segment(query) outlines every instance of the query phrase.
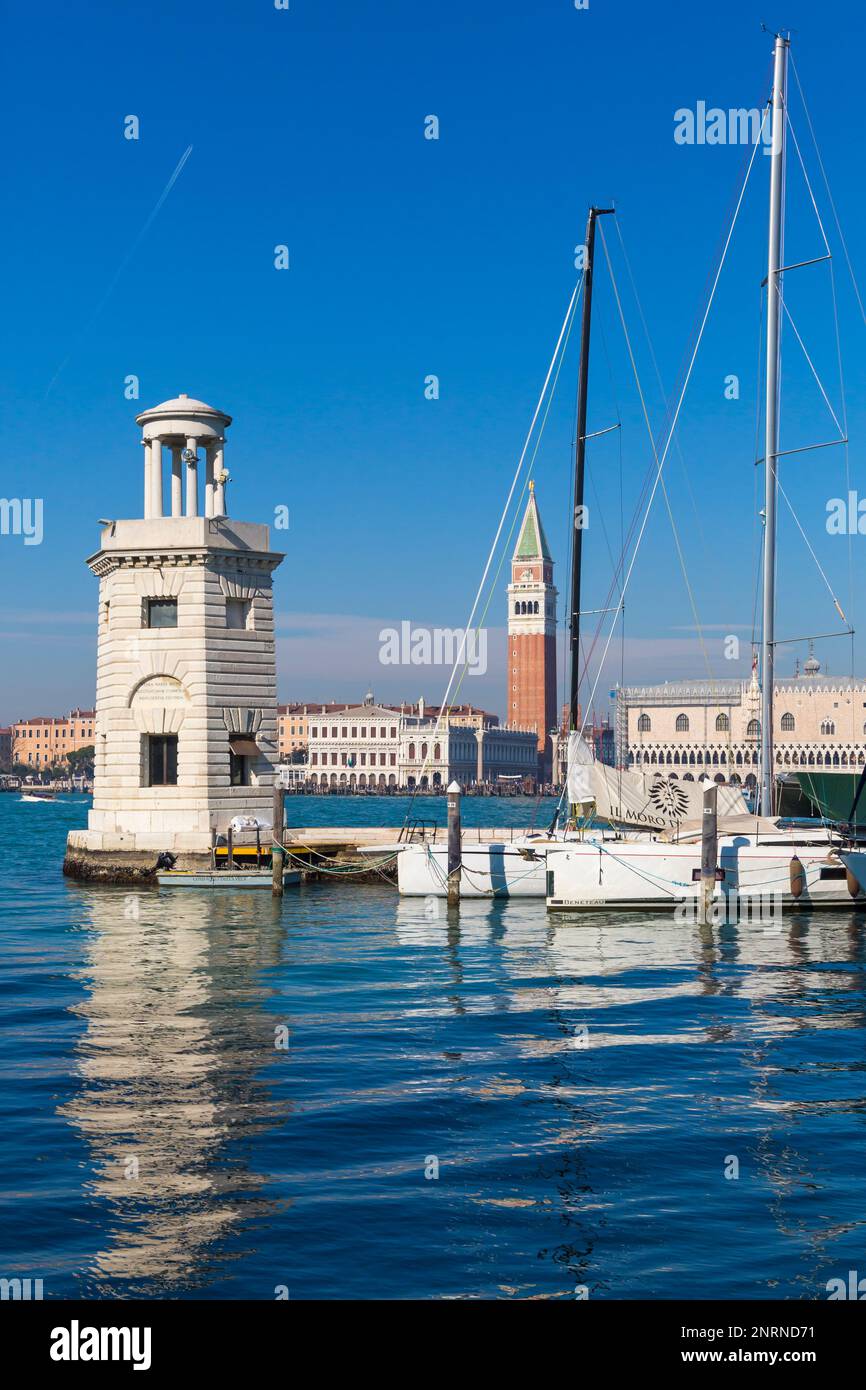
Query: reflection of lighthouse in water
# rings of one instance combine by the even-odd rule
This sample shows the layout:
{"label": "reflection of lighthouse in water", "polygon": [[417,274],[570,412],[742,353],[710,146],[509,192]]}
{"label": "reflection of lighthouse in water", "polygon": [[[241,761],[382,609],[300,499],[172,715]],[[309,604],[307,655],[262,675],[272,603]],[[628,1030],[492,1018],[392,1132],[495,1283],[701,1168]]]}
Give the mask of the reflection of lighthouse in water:
{"label": "reflection of lighthouse in water", "polygon": [[97,1296],[180,1292],[203,1281],[207,1267],[227,1256],[220,1243],[261,1211],[262,1200],[251,1197],[266,1179],[250,1172],[226,1147],[278,1119],[272,1095],[256,1074],[274,1060],[274,1023],[281,1021],[261,1009],[267,990],[256,979],[257,972],[279,958],[280,923],[271,900],[239,904],[236,895],[172,894],[170,905],[163,894],[132,895],[102,889],[89,895],[86,917],[93,929],[86,955],[87,998],[76,1009],[88,1024],[78,1046],[81,1090],[61,1111],[89,1144],[92,1166],[89,1193],[104,1210],[98,1214],[104,1235],[85,1277],[95,1279]]}

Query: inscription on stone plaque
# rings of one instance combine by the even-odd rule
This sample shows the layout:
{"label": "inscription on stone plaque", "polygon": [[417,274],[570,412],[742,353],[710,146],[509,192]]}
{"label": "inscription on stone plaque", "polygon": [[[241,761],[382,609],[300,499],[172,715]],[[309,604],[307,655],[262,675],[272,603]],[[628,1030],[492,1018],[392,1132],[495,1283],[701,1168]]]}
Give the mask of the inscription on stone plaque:
{"label": "inscription on stone plaque", "polygon": [[146,680],[135,692],[132,702],[134,707],[160,707],[184,705],[189,701],[179,680],[165,676],[157,676]]}

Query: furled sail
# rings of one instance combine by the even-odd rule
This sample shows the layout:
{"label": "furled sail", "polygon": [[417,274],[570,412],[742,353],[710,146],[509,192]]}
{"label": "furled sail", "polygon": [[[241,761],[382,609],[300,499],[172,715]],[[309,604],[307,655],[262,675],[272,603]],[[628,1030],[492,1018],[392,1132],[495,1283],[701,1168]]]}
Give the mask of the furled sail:
{"label": "furled sail", "polygon": [[592,772],[595,762],[593,752],[579,731],[570,731],[568,738],[568,756],[567,787],[569,804],[587,806],[596,801],[596,792]]}
{"label": "furled sail", "polygon": [[[708,783],[672,778],[661,772],[624,771],[594,761],[590,770],[595,804],[595,818],[616,824],[661,829],[675,826],[689,820],[701,819],[703,808],[703,793]],[[718,785],[718,817],[741,815],[747,808],[739,787]]]}
{"label": "furled sail", "polygon": [[[675,778],[660,771],[620,770],[596,761],[589,745],[578,731],[569,733],[567,784],[569,804],[584,807],[584,815],[592,813],[595,819],[617,825],[660,830],[677,827],[688,821],[700,821],[703,809],[703,793],[708,783]],[[718,785],[718,814],[720,818],[743,815],[747,808],[739,787]]]}

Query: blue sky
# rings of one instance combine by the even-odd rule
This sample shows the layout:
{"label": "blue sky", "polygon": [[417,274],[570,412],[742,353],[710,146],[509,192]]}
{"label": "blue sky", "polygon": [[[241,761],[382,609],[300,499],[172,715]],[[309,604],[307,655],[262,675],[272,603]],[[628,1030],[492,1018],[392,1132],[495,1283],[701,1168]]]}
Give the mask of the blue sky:
{"label": "blue sky", "polygon": [[[676,145],[673,113],[682,106],[759,107],[767,94],[771,42],[752,3],[709,7],[561,0],[440,0],[435,4],[292,1],[287,13],[262,0],[169,4],[48,3],[6,10],[1,91],[7,132],[4,319],[0,389],[3,497],[44,497],[44,543],[0,535],[3,663],[0,720],[62,710],[93,699],[96,585],[82,561],[97,546],[97,518],[140,514],[141,456],[135,411],[184,391],[229,411],[230,512],[266,522],[281,503],[290,507],[291,529],[274,536],[287,555],[276,579],[281,699],[353,699],[371,685],[382,698],[440,697],[445,671],[380,666],[378,631],[399,621],[453,627],[465,622],[575,276],[572,259],[591,200],[613,199],[666,391],[677,381],[741,175],[743,148]],[[765,271],[767,160],[759,156],[665,475],[714,675],[746,670],[754,600],[754,452],[759,284]],[[856,45],[862,13],[853,4],[788,2],[785,19],[855,270],[866,267],[861,160],[864,124]],[[651,460],[606,270],[599,269],[589,429],[624,428],[591,446],[585,603],[603,605],[621,530]],[[628,595],[624,672],[633,681],[706,674],[666,512],[656,503]],[[842,449],[794,456],[783,481],[829,581],[849,611],[849,558],[859,583],[865,539],[826,535],[826,501],[845,490]],[[574,375],[571,353],[533,473],[564,592]],[[815,564],[782,503],[779,635],[841,628]],[[827,265],[789,277],[791,309],[838,412],[838,378]],[[852,487],[862,486],[864,328],[841,254],[834,256],[848,404]],[[784,446],[832,438],[834,427],[791,335],[787,335]],[[489,612],[489,672],[464,682],[465,698],[504,711],[504,571]],[[660,428],[663,408],[615,232],[606,229],[653,423]],[[824,249],[792,151],[787,259],[817,256]],[[791,113],[834,253],[841,251],[795,90]],[[833,672],[851,669],[849,642],[819,645]],[[193,150],[158,215],[139,235],[187,146]],[[740,663],[722,659],[724,634],[744,640]],[[291,270],[274,270],[275,244],[290,246]],[[804,646],[781,648],[778,670],[788,672]],[[726,375],[740,376],[740,400],[724,399]],[[140,117],[140,139],[123,139],[126,115]],[[140,401],[124,399],[127,375],[140,377]],[[437,374],[441,398],[425,400],[424,377]],[[439,141],[423,139],[428,114],[440,118]]]}

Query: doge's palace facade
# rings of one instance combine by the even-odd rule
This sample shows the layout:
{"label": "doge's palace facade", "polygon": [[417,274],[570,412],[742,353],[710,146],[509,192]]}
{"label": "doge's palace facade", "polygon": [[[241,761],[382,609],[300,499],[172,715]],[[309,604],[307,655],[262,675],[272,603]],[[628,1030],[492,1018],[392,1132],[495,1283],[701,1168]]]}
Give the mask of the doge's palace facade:
{"label": "doge's palace facade", "polygon": [[[759,686],[754,672],[750,680],[677,682],[645,687],[619,687],[616,692],[618,761],[623,766],[659,768],[686,778],[708,774],[717,780],[753,785],[757,778],[761,739]],[[776,772],[793,771],[802,768],[861,768],[866,762],[866,680],[822,675],[818,661],[810,657],[801,676],[776,680],[774,699],[774,740]]]}

